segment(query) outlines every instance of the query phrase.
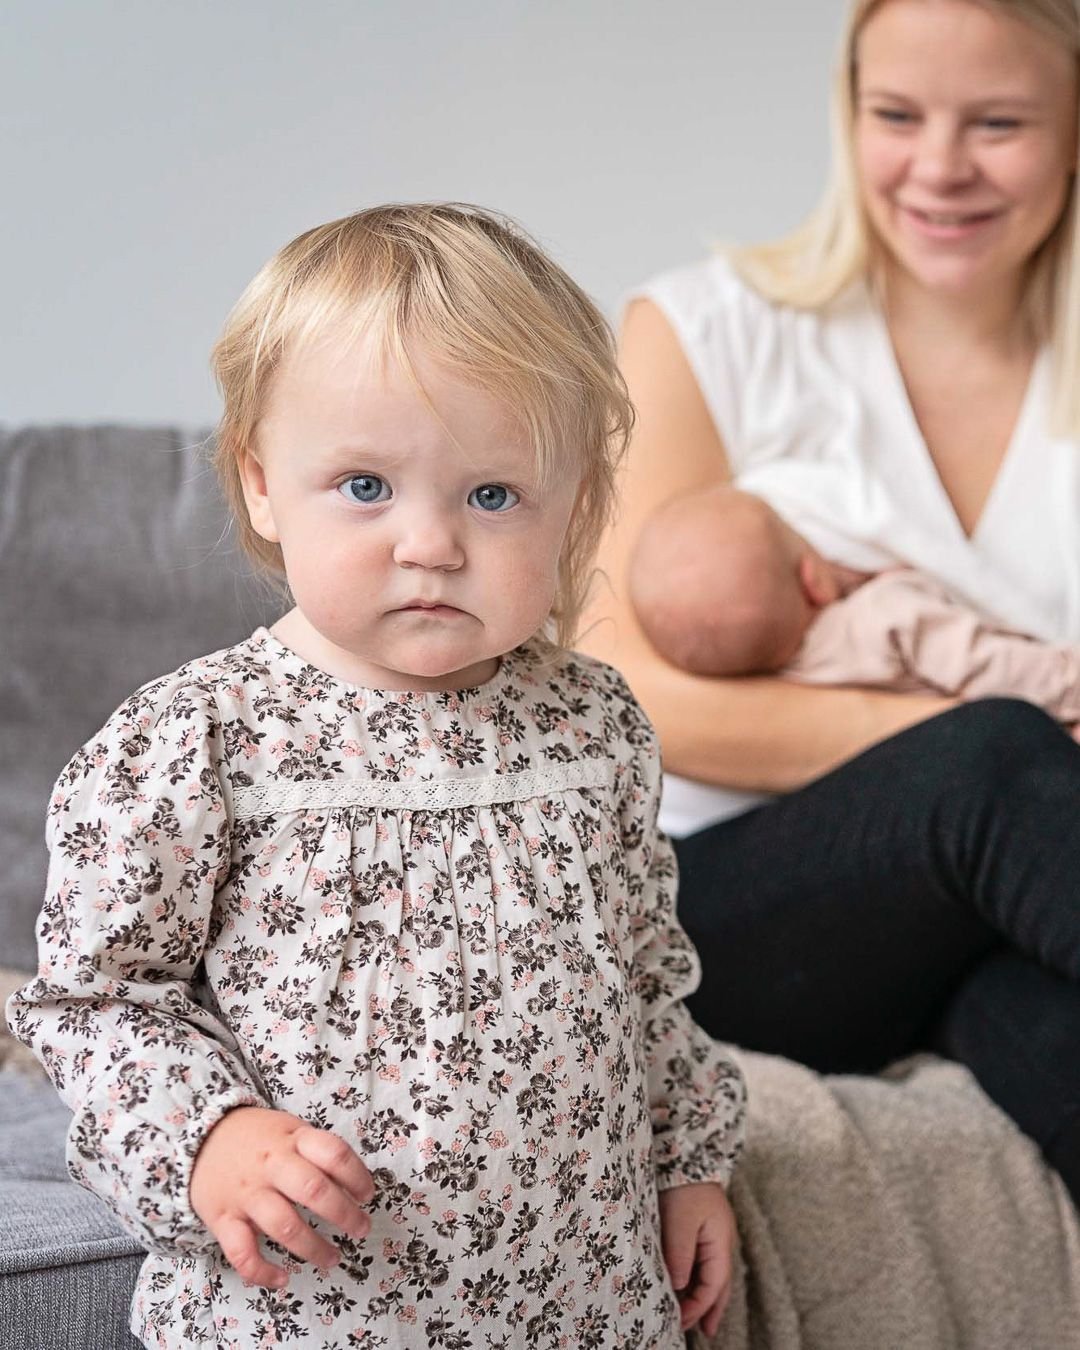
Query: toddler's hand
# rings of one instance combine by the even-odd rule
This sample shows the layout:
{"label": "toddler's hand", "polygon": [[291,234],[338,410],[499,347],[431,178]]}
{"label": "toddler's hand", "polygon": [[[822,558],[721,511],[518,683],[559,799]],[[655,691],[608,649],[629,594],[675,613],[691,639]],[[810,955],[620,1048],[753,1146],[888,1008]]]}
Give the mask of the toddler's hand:
{"label": "toddler's hand", "polygon": [[336,1247],[314,1230],[295,1209],[298,1203],[357,1240],[368,1233],[371,1220],[361,1207],[375,1194],[371,1176],[361,1159],[343,1139],[325,1130],[320,1130],[286,1112],[254,1107],[240,1107],[228,1112],[208,1133],[196,1157],[189,1188],[192,1207],[219,1242],[226,1260],[246,1281],[263,1287],[282,1288],[288,1282],[285,1270],[262,1257],[257,1241],[263,1233],[300,1259],[328,1268],[340,1260]]}
{"label": "toddler's hand", "polygon": [[716,1333],[729,1299],[733,1257],[737,1240],[735,1220],[723,1187],[715,1183],[700,1183],[660,1191],[659,1202],[664,1260],[681,1307],[681,1327],[685,1332],[702,1320],[702,1330],[708,1337]]}

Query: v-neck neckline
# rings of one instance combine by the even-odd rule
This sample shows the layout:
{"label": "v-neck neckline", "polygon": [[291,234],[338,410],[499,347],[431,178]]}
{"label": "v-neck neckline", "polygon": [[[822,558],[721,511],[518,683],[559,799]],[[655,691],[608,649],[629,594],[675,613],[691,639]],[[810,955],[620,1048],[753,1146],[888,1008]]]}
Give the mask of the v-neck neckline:
{"label": "v-neck neckline", "polygon": [[992,528],[996,502],[1006,493],[1005,482],[1013,475],[1015,462],[1023,458],[1023,446],[1030,438],[1030,427],[1037,401],[1037,392],[1044,376],[1045,348],[1040,346],[1036,351],[1023,395],[1008,442],[975,522],[970,531],[966,530],[942,478],[916,416],[883,311],[868,287],[867,294],[875,332],[894,399],[900,412],[900,422],[914,450],[914,456],[926,481],[927,501],[936,501],[941,515],[947,519],[949,528],[966,547],[977,548]]}

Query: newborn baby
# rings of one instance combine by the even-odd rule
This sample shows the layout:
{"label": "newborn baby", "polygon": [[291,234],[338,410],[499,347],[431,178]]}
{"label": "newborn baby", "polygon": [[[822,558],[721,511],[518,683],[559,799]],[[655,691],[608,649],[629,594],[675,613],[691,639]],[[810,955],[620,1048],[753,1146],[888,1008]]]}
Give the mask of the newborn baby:
{"label": "newborn baby", "polygon": [[642,628],[658,652],[673,664],[693,673],[713,676],[774,673],[807,683],[935,692],[965,700],[993,696],[1018,696],[1037,704],[1065,724],[1080,720],[1080,647],[1041,642],[997,624],[963,604],[938,583],[911,568],[897,567],[870,577],[826,560],[763,500],[726,484],[674,498],[655,513],[643,530],[630,567],[630,595]]}

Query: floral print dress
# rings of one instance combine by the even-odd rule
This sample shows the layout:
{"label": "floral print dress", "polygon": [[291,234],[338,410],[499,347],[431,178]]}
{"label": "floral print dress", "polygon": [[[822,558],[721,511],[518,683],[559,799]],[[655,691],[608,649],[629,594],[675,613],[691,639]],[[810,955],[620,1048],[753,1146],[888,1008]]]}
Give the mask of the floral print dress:
{"label": "floral print dress", "polygon": [[[669,844],[655,827],[660,770],[654,733],[620,677],[602,663],[529,644],[508,655],[490,683],[451,693],[389,692],[350,686],[309,665],[261,628],[249,639],[148,684],[127,700],[59,776],[49,810],[50,884],[39,924],[40,972],[8,1005],[13,1031],[37,1052],[74,1114],[68,1141],[68,1166],[149,1249],[133,1303],[132,1330],[154,1347],[297,1345],[315,1350],[410,1346],[457,1350],[682,1347],[678,1311],[660,1252],[656,1188],[728,1178],[741,1144],[744,1086],[729,1056],[693,1024],[680,1000],[697,985],[698,961],[674,917],[675,870]],[[343,1256],[325,1273],[268,1245],[292,1272],[285,1290],[246,1288],[188,1202],[190,1171],[202,1138],[227,1110],[242,1104],[273,1106],[343,1135],[375,1174],[371,1233],[359,1242],[319,1224]]]}

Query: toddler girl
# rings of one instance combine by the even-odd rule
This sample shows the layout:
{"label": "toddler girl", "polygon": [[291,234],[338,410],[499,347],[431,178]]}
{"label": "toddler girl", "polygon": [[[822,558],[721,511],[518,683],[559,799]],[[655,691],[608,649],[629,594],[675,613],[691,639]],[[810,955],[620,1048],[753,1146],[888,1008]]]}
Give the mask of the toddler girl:
{"label": "toddler girl", "polygon": [[723,1308],[733,1229],[723,1190],[739,1149],[744,1105],[738,1069],[690,1020],[680,1000],[696,986],[698,964],[674,917],[673,854],[655,826],[660,764],[651,727],[615,671],[556,646],[572,634],[630,416],[605,321],[576,286],[510,225],[472,207],[408,206],[369,210],[303,234],[266,265],[238,304],[214,353],[225,402],[217,461],[248,552],[285,575],[293,606],[278,623],[139,689],[61,773],[49,809],[50,880],[39,928],[41,973],[9,1002],[9,1018],[73,1108],[68,1165],[150,1249],[133,1303],[133,1331],[149,1345],[246,1347],[296,1341],[324,1350],[352,1347],[681,1347],[680,1323],[714,1329]]}

